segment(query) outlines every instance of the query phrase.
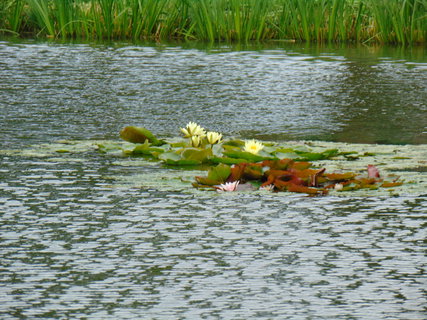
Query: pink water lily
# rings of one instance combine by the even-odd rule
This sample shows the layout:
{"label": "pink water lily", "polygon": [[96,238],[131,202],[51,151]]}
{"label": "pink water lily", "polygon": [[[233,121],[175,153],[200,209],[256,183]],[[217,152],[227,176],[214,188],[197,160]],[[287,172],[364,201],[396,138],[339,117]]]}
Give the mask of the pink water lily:
{"label": "pink water lily", "polygon": [[236,191],[238,184],[239,186],[239,181],[235,181],[233,182],[226,182],[225,184],[217,185],[219,186],[214,186],[217,190],[219,192],[229,192]]}
{"label": "pink water lily", "polygon": [[373,165],[369,165],[367,166],[368,176],[370,178],[378,178],[380,177],[379,170]]}

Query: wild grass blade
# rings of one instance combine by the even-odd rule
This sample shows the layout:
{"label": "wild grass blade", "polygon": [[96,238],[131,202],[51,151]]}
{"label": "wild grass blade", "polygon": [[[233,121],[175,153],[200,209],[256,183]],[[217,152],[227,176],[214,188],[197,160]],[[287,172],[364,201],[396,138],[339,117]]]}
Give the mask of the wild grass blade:
{"label": "wild grass blade", "polygon": [[163,39],[172,38],[197,39],[211,41],[236,41],[245,42],[253,40],[284,39],[321,42],[372,41],[387,43],[425,43],[427,35],[427,0],[0,0],[0,29],[9,32],[43,34],[52,37],[70,38],[75,37],[92,38]]}
{"label": "wild grass blade", "polygon": [[6,2],[8,1],[5,2],[9,4],[10,15],[9,13],[8,18],[8,29],[14,33],[19,33],[22,26],[24,22],[24,18],[23,14],[24,6],[25,4],[23,0],[15,0],[13,1]]}
{"label": "wild grass blade", "polygon": [[101,19],[98,23],[99,28],[101,36],[101,37],[109,39],[112,39],[113,35],[114,26],[113,22],[114,20],[113,16],[114,14],[115,4],[114,0],[98,0],[98,5],[100,9],[101,15]]}
{"label": "wild grass blade", "polygon": [[51,18],[51,9],[48,1],[40,0],[27,0],[29,8],[30,16],[33,15],[41,28],[40,32],[44,31],[51,37],[55,37],[55,33],[56,35],[54,24]]}

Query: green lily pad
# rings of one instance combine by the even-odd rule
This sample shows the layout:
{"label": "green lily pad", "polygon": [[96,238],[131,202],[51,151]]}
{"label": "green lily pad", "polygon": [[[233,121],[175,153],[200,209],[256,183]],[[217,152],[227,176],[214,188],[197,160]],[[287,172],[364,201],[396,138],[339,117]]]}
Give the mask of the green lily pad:
{"label": "green lily pad", "polygon": [[329,159],[334,156],[338,155],[339,152],[338,149],[329,149],[322,152],[301,152],[296,150],[295,153],[299,155],[298,160],[307,161],[315,161]]}
{"label": "green lily pad", "polygon": [[172,142],[168,144],[173,148],[184,148],[188,145],[187,144],[186,142]]}
{"label": "green lily pad", "polygon": [[300,158],[300,156],[294,152],[279,152],[275,153],[275,155],[277,158],[281,160],[286,159],[296,159]]}
{"label": "green lily pad", "polygon": [[161,154],[160,154],[158,158],[164,161],[166,164],[176,166],[191,166],[200,165],[201,161],[193,159],[184,159],[178,154],[174,152],[166,152]]}
{"label": "green lily pad", "polygon": [[165,162],[167,165],[178,166],[197,166],[201,164],[201,162],[196,160],[188,160],[184,159],[173,161],[175,160],[166,159]]}
{"label": "green lily pad", "polygon": [[225,164],[220,164],[215,167],[211,168],[208,172],[208,178],[214,180],[220,181],[220,183],[221,183],[225,182],[231,173],[231,167]]}
{"label": "green lily pad", "polygon": [[248,152],[240,151],[225,151],[227,152],[223,152],[223,153],[226,157],[240,159],[244,159],[250,162],[261,162],[259,161],[274,159],[273,157],[266,157],[254,154]]}
{"label": "green lily pad", "polygon": [[207,186],[218,185],[224,183],[230,175],[231,173],[231,169],[228,165],[224,164],[220,164],[215,167],[213,167],[209,169],[207,177],[196,176],[195,178],[198,184],[203,185],[209,185]]}
{"label": "green lily pad", "polygon": [[244,163],[248,161],[244,159],[231,158],[227,157],[212,157],[210,160],[211,163],[216,164],[222,163],[225,164],[231,165],[235,164]]}
{"label": "green lily pad", "polygon": [[225,142],[224,141],[223,146],[226,146],[239,147],[239,148],[245,145],[245,142],[241,140],[229,140]]}
{"label": "green lily pad", "polygon": [[157,158],[158,158],[158,155],[165,152],[165,149],[157,147],[151,147],[147,139],[146,142],[143,144],[138,145],[132,150],[131,154],[134,155],[140,155],[153,156]]}
{"label": "green lily pad", "polygon": [[134,143],[143,143],[148,140],[152,145],[156,146],[163,145],[165,142],[157,139],[152,132],[147,129],[142,127],[130,126],[126,127],[120,131],[120,136],[123,140]]}
{"label": "green lily pad", "polygon": [[200,162],[201,163],[207,162],[210,156],[211,158],[212,154],[212,150],[210,149],[209,149],[208,149],[187,148],[181,153],[181,157],[186,160],[195,160]]}

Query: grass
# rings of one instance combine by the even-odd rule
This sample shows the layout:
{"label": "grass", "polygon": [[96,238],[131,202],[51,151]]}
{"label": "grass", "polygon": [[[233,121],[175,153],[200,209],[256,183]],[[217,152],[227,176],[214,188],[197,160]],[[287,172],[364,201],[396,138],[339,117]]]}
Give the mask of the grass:
{"label": "grass", "polygon": [[377,31],[375,37],[381,42],[409,43],[418,42],[425,42],[427,34],[427,1],[421,0],[407,0],[403,1],[397,0],[370,0],[369,4],[374,14],[374,23]]}
{"label": "grass", "polygon": [[235,41],[240,41],[259,40],[268,38],[267,21],[271,5],[269,1],[249,0],[218,0],[214,1],[208,0],[193,0],[188,2],[190,9],[191,24],[187,34],[191,34],[196,38],[200,38],[212,41],[218,40]]}
{"label": "grass", "polygon": [[116,39],[168,39],[172,38],[214,41],[228,41],[247,42],[252,40],[289,39],[298,41],[335,42],[367,42],[413,44],[426,42],[427,34],[427,0],[0,0],[0,33],[9,33],[24,36],[45,36],[55,38]]}

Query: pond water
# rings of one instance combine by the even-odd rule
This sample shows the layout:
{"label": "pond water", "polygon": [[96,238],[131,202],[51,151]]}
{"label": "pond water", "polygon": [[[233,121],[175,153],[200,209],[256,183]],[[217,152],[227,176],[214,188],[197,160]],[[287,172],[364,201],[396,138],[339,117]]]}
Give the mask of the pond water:
{"label": "pond water", "polygon": [[[144,176],[158,176],[159,180],[190,173],[165,168],[157,164],[127,158],[119,153],[103,154],[89,148],[67,153],[41,152],[57,140],[79,141],[81,145],[96,139],[117,140],[119,129],[130,124],[144,126],[163,137],[175,137],[188,121],[195,121],[212,130],[222,131],[226,136],[277,141],[308,140],[406,145],[413,144],[420,150],[427,142],[427,48],[323,46],[281,42],[243,46],[188,44],[70,43],[0,40],[0,162],[0,314],[2,319],[45,318],[64,319],[424,319],[427,313],[426,242],[427,193],[399,195],[357,195],[314,197],[293,194],[245,193],[224,194],[158,187],[144,183]],[[426,162],[417,169],[425,174]]]}

